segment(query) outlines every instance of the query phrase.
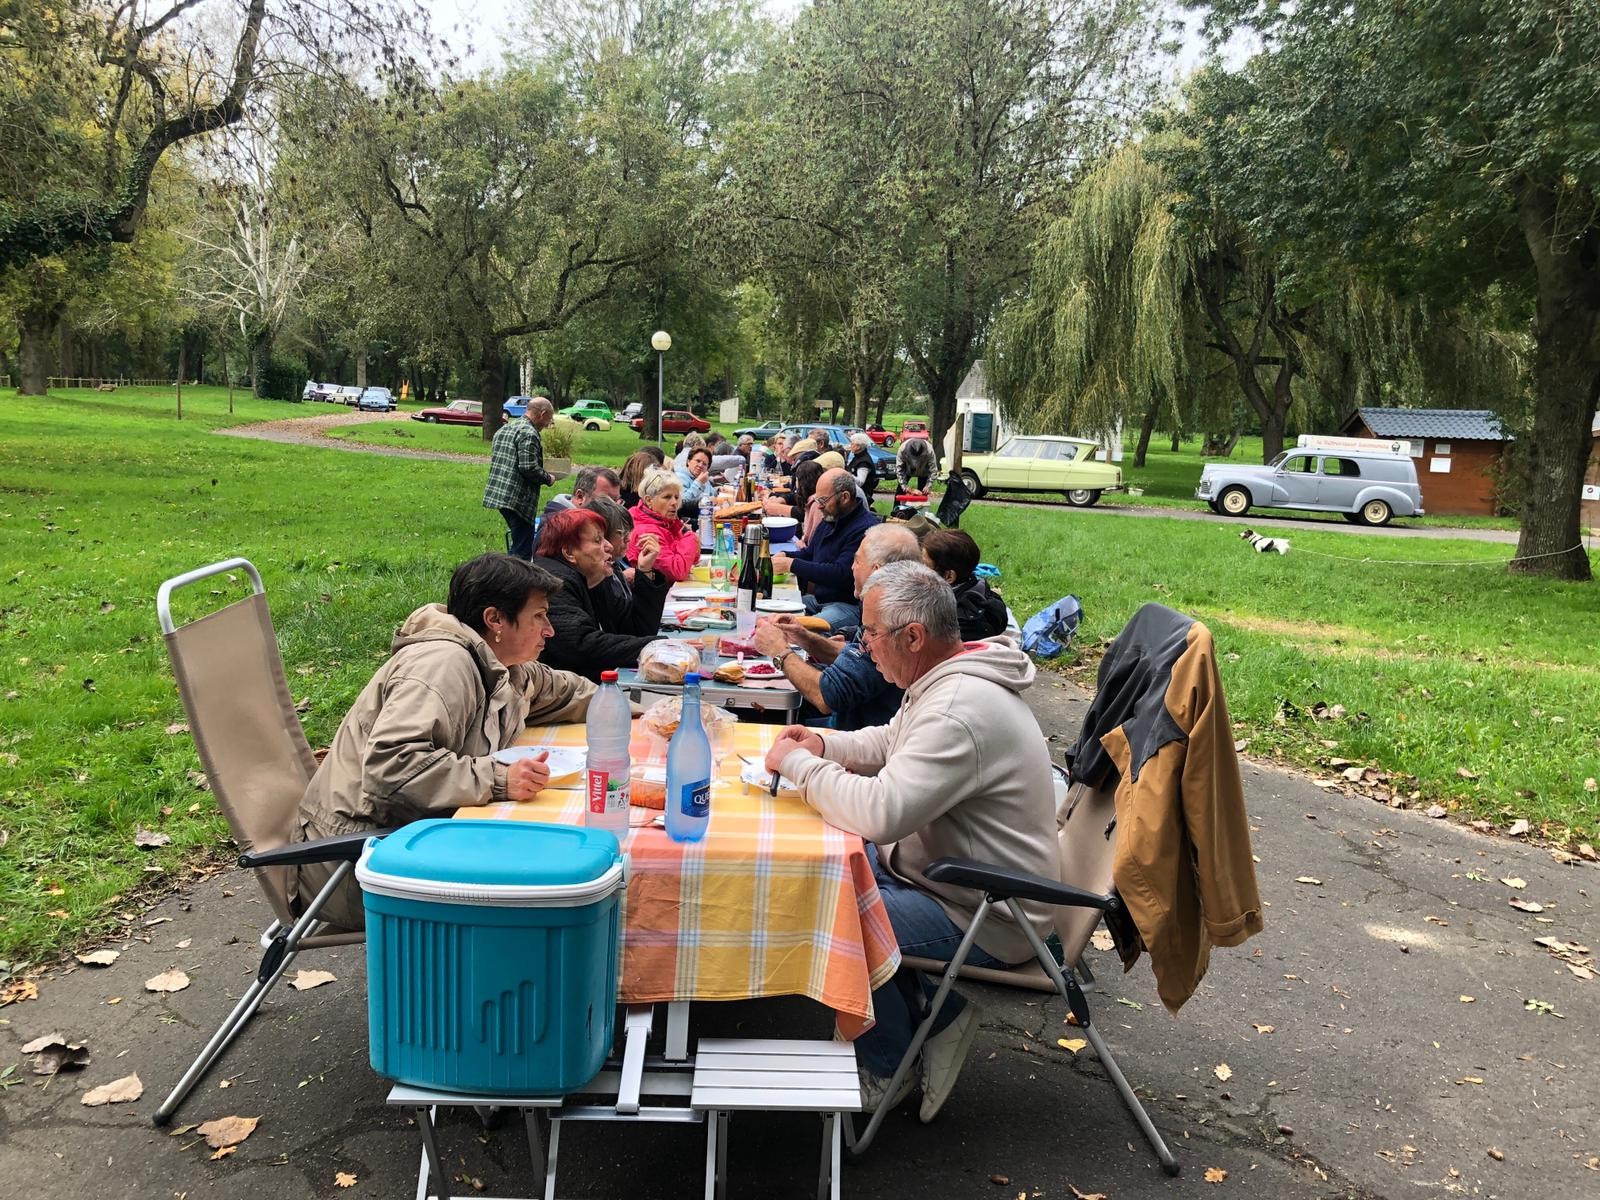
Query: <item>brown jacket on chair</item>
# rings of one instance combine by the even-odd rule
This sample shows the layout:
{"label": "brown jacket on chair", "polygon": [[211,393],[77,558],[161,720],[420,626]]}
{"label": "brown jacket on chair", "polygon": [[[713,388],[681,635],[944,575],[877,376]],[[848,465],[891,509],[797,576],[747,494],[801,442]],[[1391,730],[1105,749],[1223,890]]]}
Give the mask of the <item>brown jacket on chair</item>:
{"label": "brown jacket on chair", "polygon": [[1073,775],[1095,787],[1110,769],[1117,771],[1114,880],[1134,929],[1113,929],[1126,967],[1147,948],[1161,1001],[1174,1013],[1193,993],[1206,972],[1211,946],[1235,946],[1263,929],[1240,774],[1211,635],[1205,625],[1157,604],[1143,607],[1114,642],[1099,668],[1099,689],[1073,754]]}

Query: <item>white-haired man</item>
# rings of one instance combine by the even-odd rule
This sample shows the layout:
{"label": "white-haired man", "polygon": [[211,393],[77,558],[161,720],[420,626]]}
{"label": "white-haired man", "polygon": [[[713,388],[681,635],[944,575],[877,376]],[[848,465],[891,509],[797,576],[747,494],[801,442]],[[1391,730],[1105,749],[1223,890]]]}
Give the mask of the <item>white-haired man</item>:
{"label": "white-haired man", "polygon": [[[918,562],[883,565],[864,582],[861,638],[886,679],[905,690],[901,708],[887,725],[823,736],[804,726],[788,726],[767,756],[766,765],[796,783],[807,803],[833,824],[868,839],[879,888],[901,947],[911,954],[947,960],[953,955],[982,897],[968,889],[932,883],[922,873],[929,862],[944,856],[968,857],[1053,878],[1059,875],[1052,783],[1046,741],[1021,694],[1034,680],[1033,662],[1006,637],[969,645],[961,640],[955,597],[945,580]],[[904,969],[874,993],[875,1027],[856,1041],[864,1104],[870,1110],[902,1101],[917,1078],[911,1071],[897,1095],[887,1095],[889,1080],[910,1044],[934,988],[919,972]],[[932,1121],[953,1087],[979,1026],[978,1011],[952,991],[923,1049],[921,1118]],[[1025,933],[996,907],[968,960],[975,965],[1013,965],[1034,957]],[[1041,938],[1052,930],[1049,906],[1025,900],[1022,907]]]}

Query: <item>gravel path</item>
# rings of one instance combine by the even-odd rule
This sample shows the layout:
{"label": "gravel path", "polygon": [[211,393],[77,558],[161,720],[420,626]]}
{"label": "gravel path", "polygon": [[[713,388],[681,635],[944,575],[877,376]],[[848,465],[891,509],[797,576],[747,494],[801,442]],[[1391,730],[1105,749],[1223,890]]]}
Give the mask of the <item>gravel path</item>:
{"label": "gravel path", "polygon": [[302,445],[352,452],[437,461],[463,462],[487,465],[487,460],[481,455],[410,449],[347,441],[327,436],[325,431],[334,428],[380,422],[391,419],[388,414],[357,412],[336,412],[331,414],[286,419],[217,430],[219,434],[287,444]]}

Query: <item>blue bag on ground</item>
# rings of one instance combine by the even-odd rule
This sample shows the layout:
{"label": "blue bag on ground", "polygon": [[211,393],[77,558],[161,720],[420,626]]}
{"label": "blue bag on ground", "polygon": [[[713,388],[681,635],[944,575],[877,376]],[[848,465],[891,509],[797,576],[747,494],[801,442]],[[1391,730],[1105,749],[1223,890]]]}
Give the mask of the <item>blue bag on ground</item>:
{"label": "blue bag on ground", "polygon": [[1075,595],[1067,595],[1029,618],[1022,628],[1022,648],[1029,653],[1047,657],[1058,655],[1067,648],[1083,617],[1081,603]]}

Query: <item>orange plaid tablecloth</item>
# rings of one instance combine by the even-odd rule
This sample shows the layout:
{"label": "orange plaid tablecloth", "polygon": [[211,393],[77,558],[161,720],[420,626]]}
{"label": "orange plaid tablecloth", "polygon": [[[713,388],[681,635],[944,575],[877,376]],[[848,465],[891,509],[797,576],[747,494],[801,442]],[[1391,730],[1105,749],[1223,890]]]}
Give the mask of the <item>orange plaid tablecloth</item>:
{"label": "orange plaid tablecloth", "polygon": [[[625,897],[620,997],[629,1004],[684,1000],[728,1000],[803,994],[837,1011],[841,1032],[853,1038],[873,1024],[871,990],[887,981],[899,966],[899,949],[860,837],[829,825],[792,792],[772,796],[739,780],[740,760],[730,754],[721,765],[712,790],[711,821],[706,837],[696,843],[674,843],[661,828],[636,824],[625,842],[631,869]],[[581,785],[576,781],[564,788],[550,787],[532,801],[460,809],[457,817],[581,823],[584,805]],[[734,733],[737,753],[755,760],[762,758],[781,727],[741,722]],[[518,744],[584,746],[584,725],[529,727]],[[655,812],[634,808],[634,821],[648,821]]]}

